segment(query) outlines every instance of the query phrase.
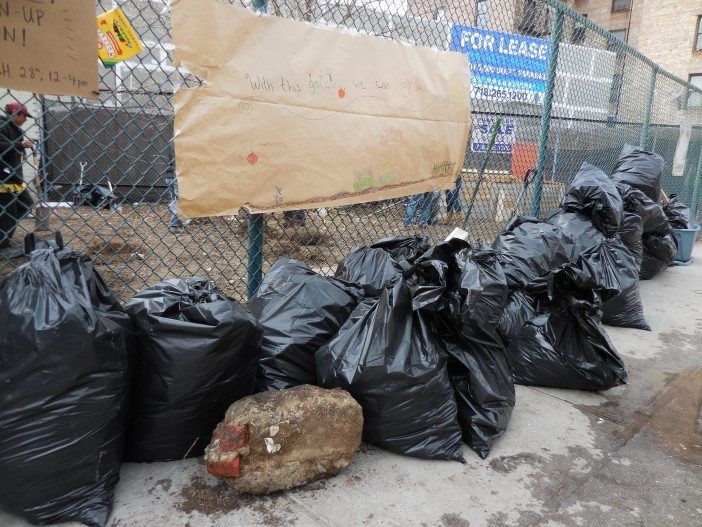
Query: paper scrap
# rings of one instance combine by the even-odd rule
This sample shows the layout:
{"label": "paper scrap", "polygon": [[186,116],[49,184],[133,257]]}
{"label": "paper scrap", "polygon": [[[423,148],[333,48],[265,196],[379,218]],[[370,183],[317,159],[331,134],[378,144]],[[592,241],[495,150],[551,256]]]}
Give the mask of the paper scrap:
{"label": "paper scrap", "polygon": [[466,56],[374,37],[314,27],[310,24],[274,16],[262,16],[251,11],[212,0],[175,0],[172,5],[173,41],[175,45],[175,65],[185,68],[203,80],[203,87],[182,89],[175,95],[175,145],[181,212],[190,217],[236,214],[242,205],[255,213],[334,206],[392,198],[451,187],[462,167],[468,138],[470,81]]}

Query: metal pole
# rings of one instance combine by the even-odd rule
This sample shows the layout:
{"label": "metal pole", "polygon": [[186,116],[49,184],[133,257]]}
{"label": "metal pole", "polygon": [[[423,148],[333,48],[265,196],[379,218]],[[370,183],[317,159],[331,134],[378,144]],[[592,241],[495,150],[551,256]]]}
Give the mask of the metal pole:
{"label": "metal pole", "polygon": [[700,152],[698,159],[698,163],[697,168],[696,175],[693,188],[692,201],[691,205],[693,221],[697,221],[698,213],[699,212],[700,186],[702,178],[702,146]]}
{"label": "metal pole", "polygon": [[257,291],[260,285],[262,278],[263,248],[264,237],[263,233],[264,219],[262,214],[249,214],[248,225],[248,257],[247,272],[248,276],[247,291],[247,299],[250,301]]}
{"label": "metal pole", "polygon": [[556,133],[555,144],[554,148],[552,166],[551,175],[551,179],[554,180],[556,179],[558,158],[560,142],[561,128],[560,124],[557,120],[556,125]]}
{"label": "metal pole", "polygon": [[476,199],[478,191],[482,182],[485,171],[492,152],[493,147],[502,122],[502,117],[498,117],[494,123],[491,130],[488,143],[483,161],[477,175],[477,179],[466,214],[464,215],[463,228],[465,230]]}
{"label": "metal pole", "polygon": [[537,171],[535,179],[535,190],[532,205],[532,214],[537,217],[540,216],[543,181],[547,158],[547,152],[554,92],[555,90],[557,65],[559,50],[563,29],[564,15],[562,9],[556,8],[552,29],[552,40],[548,68],[546,90],[544,96],[543,109],[541,120],[537,164]]}
{"label": "metal pole", "polygon": [[[248,216],[248,226],[247,230],[248,240],[247,286],[247,300],[250,301],[256,293],[262,280],[263,269],[262,271],[264,235],[263,233],[264,223],[264,219],[262,214],[250,214]],[[253,0],[252,5],[253,11],[266,13],[267,9],[267,0]]]}
{"label": "metal pole", "polygon": [[655,88],[657,76],[657,68],[653,68],[649,88],[647,105],[645,109],[640,140],[640,147],[643,149],[647,149],[649,139],[651,115],[655,93]]}

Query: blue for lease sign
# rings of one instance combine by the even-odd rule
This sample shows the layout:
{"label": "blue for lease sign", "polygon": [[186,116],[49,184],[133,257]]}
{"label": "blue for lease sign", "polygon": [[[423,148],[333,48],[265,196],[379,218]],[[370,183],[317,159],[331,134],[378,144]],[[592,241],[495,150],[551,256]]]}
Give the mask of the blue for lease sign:
{"label": "blue for lease sign", "polygon": [[548,63],[550,52],[550,41],[535,38],[460,25],[454,25],[451,29],[449,49],[467,54],[470,60],[472,80],[472,97],[481,99],[542,104],[546,86]]}

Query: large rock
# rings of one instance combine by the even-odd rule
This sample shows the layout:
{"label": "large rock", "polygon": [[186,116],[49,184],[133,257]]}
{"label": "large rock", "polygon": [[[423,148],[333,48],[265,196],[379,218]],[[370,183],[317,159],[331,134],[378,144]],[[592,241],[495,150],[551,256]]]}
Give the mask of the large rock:
{"label": "large rock", "polygon": [[278,391],[264,392],[241,399],[230,406],[223,420],[214,431],[212,441],[204,453],[208,471],[214,475],[223,478],[236,490],[252,494],[261,494],[292,488],[317,479],[334,475],[351,464],[361,441],[363,422],[361,406],[345,391],[340,389],[327,390],[308,384]]}

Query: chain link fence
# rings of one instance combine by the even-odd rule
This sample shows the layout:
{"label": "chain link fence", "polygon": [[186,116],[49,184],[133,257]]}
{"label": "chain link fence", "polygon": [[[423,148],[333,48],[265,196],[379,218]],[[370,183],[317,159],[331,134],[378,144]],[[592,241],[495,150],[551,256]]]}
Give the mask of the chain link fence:
{"label": "chain link fence", "polygon": [[[114,291],[125,300],[141,288],[165,277],[199,275],[212,279],[231,296],[244,301],[261,276],[279,257],[302,259],[322,273],[333,274],[337,263],[354,247],[386,236],[422,234],[433,240],[443,239],[454,226],[464,226],[474,239],[492,240],[513,213],[542,215],[558,205],[566,187],[584,160],[611,172],[624,143],[639,144],[659,153],[666,159],[663,187],[668,194],[677,194],[698,214],[702,173],[702,94],[641,56],[617,38],[556,0],[307,0],[258,0],[240,5],[322,26],[464,53],[471,59],[473,125],[462,173],[453,190],[360,205],[268,215],[201,218],[186,222],[173,216],[173,92],[182,86],[195,86],[196,80],[173,66],[169,0],[97,0],[98,13],[120,6],[138,31],[145,49],[139,56],[110,68],[101,67],[100,99],[39,96],[0,89],[0,103],[19,101],[35,116],[23,126],[27,138],[37,141],[21,163],[25,192],[0,191],[0,246],[0,275],[18,265],[21,240],[28,232],[60,231],[68,245],[90,254]],[[499,116],[503,119],[493,153],[485,153],[489,131]],[[678,147],[689,136],[685,162],[673,163]],[[478,173],[484,167],[485,179],[476,192]],[[0,142],[2,158],[12,146]],[[525,188],[526,175],[536,175]],[[23,206],[31,196],[33,207]]]}

